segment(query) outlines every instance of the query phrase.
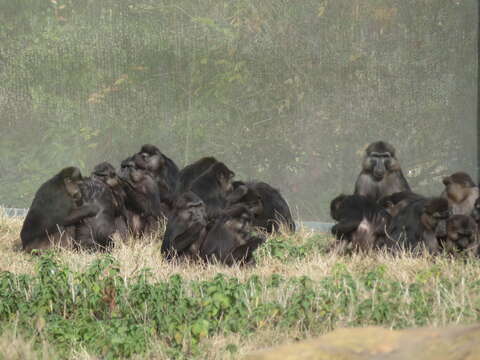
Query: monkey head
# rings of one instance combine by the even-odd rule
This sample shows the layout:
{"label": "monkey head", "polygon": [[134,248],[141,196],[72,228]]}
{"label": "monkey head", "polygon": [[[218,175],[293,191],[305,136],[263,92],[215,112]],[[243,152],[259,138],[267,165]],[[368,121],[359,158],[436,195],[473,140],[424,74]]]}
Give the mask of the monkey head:
{"label": "monkey head", "polygon": [[451,211],[447,200],[443,198],[439,197],[435,197],[427,200],[425,204],[420,218],[423,225],[427,230],[434,232],[437,238],[445,238],[447,234],[446,233],[446,224],[447,220],[451,214]]}
{"label": "monkey head", "polygon": [[348,196],[344,194],[340,194],[330,202],[330,214],[332,218],[333,219],[337,221],[341,221],[341,217],[340,209],[343,202],[347,197]]}
{"label": "monkey head", "polygon": [[228,168],[223,162],[218,162],[212,165],[211,169],[215,176],[217,182],[224,193],[227,194],[233,190],[232,180],[235,175],[235,173]]}
{"label": "monkey head", "polygon": [[466,199],[470,195],[471,189],[476,186],[471,177],[467,173],[463,172],[457,172],[453,174],[442,179],[442,181],[445,186],[445,191],[449,199],[454,202],[460,203]]}
{"label": "monkey head", "polygon": [[62,170],[57,176],[60,181],[63,185],[67,193],[76,203],[78,206],[82,200],[82,195],[81,190],[79,186],[83,180],[82,175],[80,171],[77,167],[67,167]]}
{"label": "monkey head", "polygon": [[107,185],[111,188],[116,188],[119,184],[119,180],[115,169],[110,163],[106,162],[102,162],[94,167],[92,174],[92,178],[101,181]]}
{"label": "monkey head", "polygon": [[237,204],[223,211],[223,214],[228,217],[225,224],[226,226],[235,231],[244,231],[248,229],[251,225],[253,221],[253,214],[247,206],[243,204]]}
{"label": "monkey head", "polygon": [[134,157],[134,160],[137,166],[144,169],[148,170],[154,173],[158,173],[162,170],[165,165],[165,158],[161,152],[156,146],[150,144],[146,144],[141,147],[139,154],[138,152]]}
{"label": "monkey head", "polygon": [[443,245],[445,249],[451,252],[467,250],[477,246],[477,225],[472,217],[465,215],[452,215],[447,221],[447,235]]}
{"label": "monkey head", "polygon": [[370,173],[375,181],[381,181],[385,177],[386,173],[398,170],[399,166],[398,162],[395,156],[395,150],[393,146],[387,143],[382,141],[378,141],[371,144],[367,147],[363,163],[363,170],[368,173]]}

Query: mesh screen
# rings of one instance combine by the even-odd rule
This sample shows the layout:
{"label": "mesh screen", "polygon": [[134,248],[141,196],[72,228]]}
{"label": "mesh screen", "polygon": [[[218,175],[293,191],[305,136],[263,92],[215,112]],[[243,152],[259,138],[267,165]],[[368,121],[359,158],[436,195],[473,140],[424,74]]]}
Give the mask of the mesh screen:
{"label": "mesh screen", "polygon": [[87,175],[95,164],[106,160],[117,166],[122,159],[137,151],[143,143],[153,143],[180,166],[210,154],[225,162],[242,179],[260,179],[280,188],[298,219],[328,221],[328,203],[338,192],[352,193],[364,148],[372,141],[386,140],[395,146],[406,177],[415,191],[428,195],[440,193],[442,176],[463,169],[476,177],[477,151],[477,49],[478,7],[477,0],[372,0],[310,0],[298,1],[276,0],[129,1],[111,0],[0,0],[0,204],[15,207],[28,207],[38,186],[64,166],[76,165]]}

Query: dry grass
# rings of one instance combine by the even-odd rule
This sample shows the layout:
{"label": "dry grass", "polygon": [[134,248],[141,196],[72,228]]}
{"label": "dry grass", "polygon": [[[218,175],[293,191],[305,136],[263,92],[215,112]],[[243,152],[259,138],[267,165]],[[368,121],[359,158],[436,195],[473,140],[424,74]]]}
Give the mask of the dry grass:
{"label": "dry grass", "polygon": [[[448,323],[471,322],[473,318],[478,320],[480,309],[480,294],[467,285],[480,280],[480,266],[477,260],[457,260],[444,257],[432,258],[428,256],[414,257],[407,254],[395,257],[385,253],[344,256],[335,251],[327,252],[317,251],[300,258],[293,258],[286,261],[264,254],[257,259],[257,265],[252,267],[226,267],[221,265],[178,262],[166,262],[160,254],[160,239],[158,235],[145,239],[120,243],[113,249],[112,256],[119,261],[122,276],[127,279],[137,274],[144,268],[150,268],[154,280],[166,280],[175,274],[179,274],[186,280],[209,280],[219,273],[244,281],[254,275],[266,280],[275,274],[287,278],[306,276],[317,282],[332,274],[340,263],[350,274],[364,274],[382,264],[388,281],[399,281],[402,287],[399,293],[405,303],[413,301],[409,292],[408,284],[420,282],[433,293],[438,295],[438,300],[433,305],[434,317],[428,320],[429,325],[444,325]],[[228,348],[237,347],[235,358],[250,351],[303,338],[317,335],[329,327],[337,327],[354,322],[356,304],[353,303],[351,311],[337,321],[317,331],[306,331],[299,325],[286,330],[277,328],[274,324],[267,323],[249,336],[241,336],[237,334],[218,334],[202,339],[203,359],[221,359],[230,358]],[[19,249],[18,233],[21,227],[21,220],[0,216],[0,271],[7,271],[19,274],[33,274],[35,270],[35,260],[33,256],[22,253]],[[33,351],[32,342],[9,330],[0,337],[0,359],[12,359],[55,358],[55,352],[49,344],[44,344]],[[72,270],[83,270],[101,255],[84,252],[67,251],[59,249],[58,253],[63,262]],[[286,284],[276,289],[266,289],[262,294],[263,300],[274,300],[280,304],[284,303],[294,290]],[[137,358],[167,359],[164,343],[160,337],[151,343],[147,354],[142,355]],[[301,228],[298,233],[288,239],[292,243],[303,244],[315,235],[311,232]],[[80,348],[73,349],[69,357],[79,359],[92,359],[97,358],[84,350]],[[400,315],[410,324],[415,324],[415,320],[407,318],[414,315],[405,309],[405,314]],[[443,283],[447,279],[458,285],[446,290]],[[371,291],[360,292],[360,300],[372,296]],[[322,241],[329,242],[330,238],[326,236]],[[390,323],[389,327],[395,327],[396,323]],[[314,314],[320,321],[321,316]]]}
{"label": "dry grass", "polygon": [[[391,278],[404,282],[415,281],[418,272],[429,269],[434,262],[445,275],[451,274],[457,276],[459,272],[469,277],[480,277],[480,266],[474,261],[466,262],[445,258],[433,258],[427,255],[420,257],[416,257],[405,254],[401,256],[395,256],[385,253],[377,253],[368,255],[356,254],[345,256],[334,250],[327,253],[315,252],[302,259],[285,262],[269,256],[260,256],[255,267],[229,267],[217,264],[211,264],[207,265],[194,262],[168,262],[163,259],[160,253],[161,239],[161,233],[138,240],[130,240],[126,242],[118,242],[112,252],[113,257],[119,261],[123,276],[130,277],[136,274],[140,269],[149,268],[157,280],[165,280],[176,273],[188,280],[203,280],[211,278],[220,273],[243,280],[255,275],[265,278],[275,274],[287,277],[307,276],[313,280],[318,280],[331,274],[333,265],[340,262],[345,264],[346,268],[352,273],[361,272],[378,265],[385,265],[387,273]],[[19,231],[22,223],[21,219],[12,219],[0,215],[0,271],[30,274],[34,273],[34,256],[23,253],[20,249]],[[59,249],[58,252],[64,263],[74,270],[82,270],[103,254]],[[311,231],[301,228],[295,235],[290,236],[291,242],[301,244],[316,235]],[[329,236],[325,236],[324,241],[328,242],[333,241]]]}

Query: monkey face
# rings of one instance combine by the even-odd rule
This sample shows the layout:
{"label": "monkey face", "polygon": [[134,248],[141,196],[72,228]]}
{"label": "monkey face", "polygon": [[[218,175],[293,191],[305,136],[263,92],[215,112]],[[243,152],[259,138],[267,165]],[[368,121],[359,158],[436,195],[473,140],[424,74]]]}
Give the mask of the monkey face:
{"label": "monkey face", "polygon": [[448,180],[444,179],[444,183],[446,186],[446,190],[445,188],[448,198],[452,201],[458,203],[460,203],[465,200],[469,193],[468,189],[464,185],[452,182],[448,179]]}
{"label": "monkey face", "polygon": [[451,202],[460,203],[469,197],[472,192],[472,188],[476,186],[469,174],[462,172],[458,172],[443,178],[442,181],[445,186],[445,192],[448,198]]}
{"label": "monkey face", "polygon": [[439,197],[435,197],[427,200],[423,206],[422,214],[420,220],[423,226],[427,231],[434,232],[437,238],[445,238],[447,234],[446,233],[446,222],[451,214],[451,210],[446,199]]}
{"label": "monkey face", "polygon": [[119,176],[121,180],[127,180],[127,179],[129,176],[131,169],[135,167],[135,163],[132,157],[126,159],[121,162],[121,166],[119,170]]}
{"label": "monkey face", "polygon": [[64,183],[65,189],[68,195],[74,200],[77,205],[81,204],[82,198],[81,190],[79,185],[82,180],[75,180],[69,177],[65,177],[63,181],[64,181]]}
{"label": "monkey face", "polygon": [[127,183],[131,189],[134,189],[136,193],[146,194],[153,188],[155,183],[151,175],[147,170],[139,168],[133,165],[126,165],[122,167],[122,171],[120,179],[125,183]]}
{"label": "monkey face", "polygon": [[444,213],[436,212],[431,214],[424,212],[421,217],[421,221],[425,228],[430,231],[434,231],[436,236],[439,238],[445,238],[447,234],[446,233],[446,220],[448,219],[449,213]]}
{"label": "monkey face", "polygon": [[148,170],[152,172],[157,173],[165,166],[165,158],[157,147],[149,144],[144,144],[139,152],[134,157],[135,162],[137,167]]}
{"label": "monkey face", "polygon": [[235,231],[243,231],[247,230],[251,226],[253,219],[253,215],[245,205],[241,204],[242,205],[237,205],[225,211],[225,214],[229,216],[229,219],[225,223],[226,226]]}
{"label": "monkey face", "polygon": [[376,157],[374,159],[373,157],[374,163],[373,173],[373,177],[376,181],[380,181],[384,178],[386,170],[384,159]]}
{"label": "monkey face", "polygon": [[241,213],[240,217],[237,217],[237,220],[241,228],[241,229],[245,229],[247,227],[251,225],[252,221],[252,216],[250,212],[246,211],[245,211]]}
{"label": "monkey face", "polygon": [[114,167],[111,165],[107,163],[103,163],[96,166],[92,174],[92,177],[106,184],[111,188],[116,188],[119,184],[119,180],[116,172]]}
{"label": "monkey face", "polygon": [[206,210],[205,205],[201,199],[191,199],[187,197],[182,197],[175,203],[175,207],[176,213],[179,218],[186,223],[200,223],[206,226]]}
{"label": "monkey face", "polygon": [[383,153],[375,152],[371,152],[368,156],[365,165],[364,170],[370,170],[375,181],[381,181],[384,177],[387,171],[390,171],[393,163],[391,154],[388,152],[381,152]]}
{"label": "monkey face", "polygon": [[130,172],[130,174],[129,179],[134,183],[138,183],[142,181],[145,178],[146,174],[144,170],[138,169],[136,168],[132,168]]}
{"label": "monkey face", "polygon": [[242,199],[242,203],[245,204],[254,217],[258,217],[259,216],[263,213],[264,209],[263,201],[262,198],[258,192],[254,189],[248,189],[246,194]]}
{"label": "monkey face", "polygon": [[234,176],[234,173],[230,171],[223,171],[218,173],[217,178],[218,181],[223,192],[226,194],[230,193],[233,189],[232,180]]}
{"label": "monkey face", "polygon": [[464,215],[455,215],[448,219],[447,224],[447,236],[446,247],[450,250],[456,250],[460,251],[469,249],[476,244],[477,240],[477,225],[471,217]]}
{"label": "monkey face", "polygon": [[119,182],[118,178],[115,173],[114,175],[108,176],[107,180],[106,178],[106,183],[109,187],[114,188],[118,186]]}
{"label": "monkey face", "polygon": [[144,167],[139,166],[137,159],[139,157],[136,155],[121,162],[120,179],[126,182],[132,186],[136,183],[140,182],[149,174]]}
{"label": "monkey face", "polygon": [[255,217],[257,217],[261,215],[263,213],[264,209],[263,202],[260,196],[256,200],[248,202],[246,204]]}
{"label": "monkey face", "polygon": [[145,164],[145,168],[153,172],[157,172],[164,167],[165,163],[164,157],[160,155],[162,154],[154,154],[142,153],[140,154]]}

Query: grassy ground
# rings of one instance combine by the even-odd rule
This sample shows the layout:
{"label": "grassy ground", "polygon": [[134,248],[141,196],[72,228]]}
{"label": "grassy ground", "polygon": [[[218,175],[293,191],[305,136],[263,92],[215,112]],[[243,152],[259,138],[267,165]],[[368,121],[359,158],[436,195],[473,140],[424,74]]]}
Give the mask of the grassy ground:
{"label": "grassy ground", "polygon": [[85,359],[126,357],[158,359],[178,358],[221,359],[238,358],[250,351],[282,343],[295,341],[324,333],[338,327],[376,325],[395,328],[477,322],[480,316],[480,268],[478,260],[403,256],[395,257],[385,254],[343,256],[329,249],[330,237],[302,231],[293,236],[279,235],[271,238],[258,253],[256,266],[244,268],[188,263],[167,263],[160,257],[158,236],[120,244],[109,254],[92,254],[58,250],[43,257],[26,255],[17,250],[21,221],[0,217],[0,359],[67,358]]}

